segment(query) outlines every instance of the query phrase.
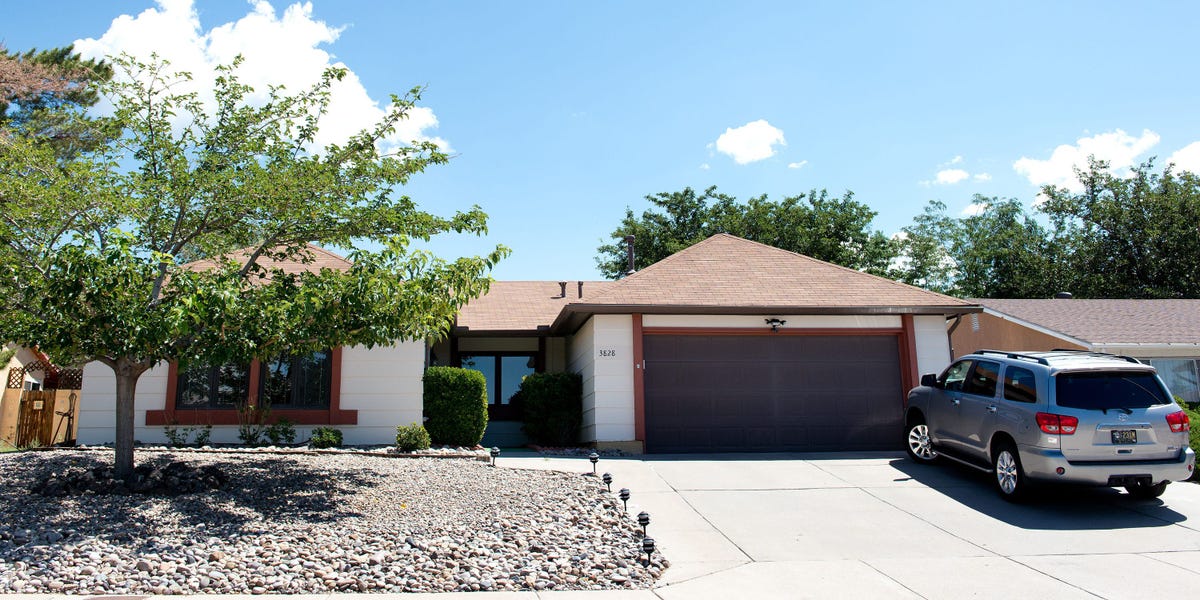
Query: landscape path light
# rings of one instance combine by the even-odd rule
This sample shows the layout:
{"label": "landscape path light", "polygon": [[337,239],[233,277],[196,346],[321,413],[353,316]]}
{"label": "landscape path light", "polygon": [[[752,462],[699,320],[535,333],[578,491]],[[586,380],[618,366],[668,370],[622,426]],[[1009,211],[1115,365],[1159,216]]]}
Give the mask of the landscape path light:
{"label": "landscape path light", "polygon": [[646,529],[651,521],[649,512],[643,511],[637,515],[637,521],[643,529],[644,537],[646,534]]}
{"label": "landscape path light", "polygon": [[642,541],[642,550],[647,556],[646,560],[648,565],[649,565],[652,553],[655,551],[655,542],[653,538],[648,537],[644,537]]}
{"label": "landscape path light", "polygon": [[627,488],[621,488],[619,491],[618,496],[621,500],[623,502],[625,511],[627,512],[627,503],[630,498],[630,490]]}
{"label": "landscape path light", "polygon": [[493,468],[496,464],[496,460],[502,451],[497,447],[492,447],[489,453],[491,457],[492,461]]}
{"label": "landscape path light", "polygon": [[589,459],[592,465],[593,469],[593,475],[596,475],[597,464],[599,459],[599,453],[593,452],[589,455]]}
{"label": "landscape path light", "polygon": [[613,479],[611,474],[606,472],[602,476],[602,481],[606,486],[608,492],[611,492],[611,486]]}

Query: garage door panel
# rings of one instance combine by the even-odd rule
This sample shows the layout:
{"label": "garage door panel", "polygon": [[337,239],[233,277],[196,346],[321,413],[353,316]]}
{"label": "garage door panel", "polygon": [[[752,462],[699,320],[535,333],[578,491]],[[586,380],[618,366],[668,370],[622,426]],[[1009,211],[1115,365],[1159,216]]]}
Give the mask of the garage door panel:
{"label": "garage door panel", "polygon": [[881,449],[898,447],[902,395],[897,337],[890,335],[862,336],[817,336],[785,335],[773,336],[649,335],[644,338],[647,448],[650,452]]}

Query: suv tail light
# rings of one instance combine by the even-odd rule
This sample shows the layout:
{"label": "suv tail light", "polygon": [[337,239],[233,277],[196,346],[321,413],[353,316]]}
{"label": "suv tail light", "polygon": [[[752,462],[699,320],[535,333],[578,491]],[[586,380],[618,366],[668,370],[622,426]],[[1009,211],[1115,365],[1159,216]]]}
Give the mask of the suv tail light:
{"label": "suv tail light", "polygon": [[1076,432],[1078,424],[1078,418],[1071,416],[1040,412],[1036,414],[1036,420],[1039,427],[1042,431],[1048,434],[1061,435],[1071,435]]}
{"label": "suv tail light", "polygon": [[1190,431],[1190,420],[1187,414],[1183,411],[1177,411],[1166,416],[1166,419],[1171,431],[1177,433]]}

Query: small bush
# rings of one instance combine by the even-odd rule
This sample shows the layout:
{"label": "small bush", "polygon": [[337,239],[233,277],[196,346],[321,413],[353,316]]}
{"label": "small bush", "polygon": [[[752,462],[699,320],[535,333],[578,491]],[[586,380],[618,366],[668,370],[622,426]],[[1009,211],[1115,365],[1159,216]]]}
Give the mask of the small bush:
{"label": "small bush", "polygon": [[577,444],[582,417],[582,378],[576,373],[536,373],[525,377],[520,388],[525,433],[536,443],[549,446],[568,446]]}
{"label": "small bush", "polygon": [[430,367],[425,371],[423,397],[424,413],[427,418],[425,426],[433,440],[440,444],[471,447],[479,444],[487,425],[487,384],[483,374],[474,370],[450,367]]}
{"label": "small bush", "polygon": [[199,447],[207,446],[210,442],[212,430],[212,425],[206,425],[197,430],[194,444]]}
{"label": "small bush", "polygon": [[270,404],[252,405],[245,402],[239,402],[236,406],[239,425],[238,430],[238,437],[246,446],[259,446],[268,427],[267,422],[271,413]]}
{"label": "small bush", "polygon": [[266,435],[273,446],[289,445],[295,442],[296,435],[296,431],[293,423],[288,418],[281,418],[276,422],[266,429]]}
{"label": "small bush", "polygon": [[[1189,408],[1185,408],[1191,424],[1190,434],[1190,446],[1197,455],[1200,455],[1200,404],[1192,404]],[[1200,481],[1200,469],[1194,470],[1191,479],[1194,481]]]}
{"label": "small bush", "polygon": [[192,429],[191,427],[179,427],[176,422],[164,427],[164,434],[168,441],[168,446],[177,448],[186,446]]}
{"label": "small bush", "polygon": [[343,441],[342,432],[337,429],[329,427],[318,427],[313,429],[309,443],[310,447],[318,449],[341,447]]}
{"label": "small bush", "polygon": [[431,440],[430,435],[422,425],[415,423],[407,426],[397,426],[396,446],[399,450],[409,452],[428,449],[431,444]]}

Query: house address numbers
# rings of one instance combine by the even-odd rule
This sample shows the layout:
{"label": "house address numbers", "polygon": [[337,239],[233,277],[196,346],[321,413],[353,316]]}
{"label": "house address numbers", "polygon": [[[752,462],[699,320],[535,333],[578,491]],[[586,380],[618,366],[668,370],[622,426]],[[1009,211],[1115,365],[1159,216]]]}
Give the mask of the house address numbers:
{"label": "house address numbers", "polygon": [[601,348],[603,349],[599,349],[599,357],[604,358],[609,358],[617,356],[617,351],[614,349],[605,349]]}

